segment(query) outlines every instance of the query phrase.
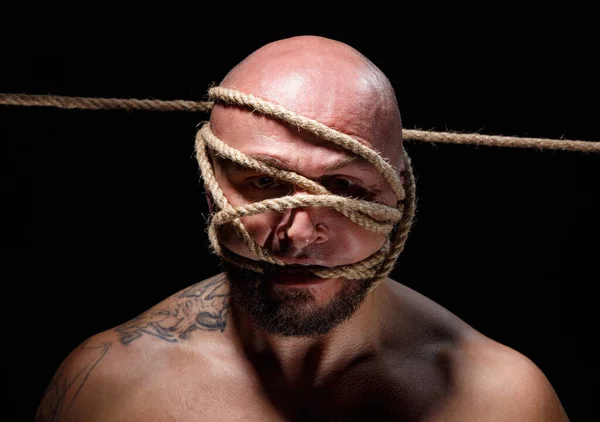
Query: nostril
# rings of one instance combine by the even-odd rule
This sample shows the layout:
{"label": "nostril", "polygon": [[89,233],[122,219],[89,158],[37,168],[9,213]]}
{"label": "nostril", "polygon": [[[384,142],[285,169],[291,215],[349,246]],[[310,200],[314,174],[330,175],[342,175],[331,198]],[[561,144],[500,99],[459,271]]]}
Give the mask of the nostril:
{"label": "nostril", "polygon": [[317,236],[314,242],[318,244],[320,244],[326,242],[329,238],[329,231],[326,225],[321,223],[317,223],[315,227],[315,231]]}

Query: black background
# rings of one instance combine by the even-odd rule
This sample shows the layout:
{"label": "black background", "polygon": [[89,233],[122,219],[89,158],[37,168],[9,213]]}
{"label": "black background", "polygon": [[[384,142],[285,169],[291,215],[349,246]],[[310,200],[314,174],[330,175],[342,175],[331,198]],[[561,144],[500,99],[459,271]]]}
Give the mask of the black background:
{"label": "black background", "polygon": [[[216,261],[208,252],[203,215],[208,214],[192,150],[196,126],[208,116],[188,113],[85,111],[0,106],[1,187],[5,348],[13,353],[5,360],[14,392],[9,404],[15,415],[31,420],[46,384],[63,358],[86,337],[128,320],[172,293],[217,271]],[[43,39],[7,55],[0,76],[0,92],[104,97],[204,100],[209,83],[218,82],[230,68],[264,43],[294,35],[322,35],[348,43],[366,55],[387,74],[396,90],[405,127],[411,128],[598,141],[597,32],[588,27],[589,10],[544,10],[504,13],[472,6],[463,8],[419,9],[402,16],[302,16],[295,18],[255,18],[251,24],[204,28],[192,37],[148,39],[131,35],[79,44],[76,35],[45,43]],[[484,334],[525,354],[546,373],[572,420],[592,420],[599,395],[597,358],[592,343],[597,332],[595,287],[598,262],[600,156],[582,153],[407,143],[417,180],[419,209],[413,231],[392,276],[443,305]]]}

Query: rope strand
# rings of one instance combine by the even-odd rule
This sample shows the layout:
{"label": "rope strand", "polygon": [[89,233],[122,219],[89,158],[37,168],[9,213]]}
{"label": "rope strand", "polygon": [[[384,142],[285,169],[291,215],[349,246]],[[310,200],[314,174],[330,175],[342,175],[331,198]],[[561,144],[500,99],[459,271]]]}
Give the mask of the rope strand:
{"label": "rope strand", "polygon": [[547,149],[552,150],[577,151],[591,153],[596,153],[600,152],[600,142],[583,141],[573,140],[520,137],[508,136],[500,136],[484,135],[476,133],[458,133],[411,130],[403,129],[403,137],[405,140],[435,143],[446,143],[470,145],[503,147],[516,148],[529,148],[541,150]]}
{"label": "rope strand", "polygon": [[[213,101],[195,101],[179,100],[167,101],[163,100],[71,97],[65,96],[18,94],[8,94],[0,93],[0,105],[21,106],[39,106],[54,107],[66,109],[101,110],[157,111],[209,112],[213,105]],[[574,151],[589,153],[600,153],[600,142],[575,140],[488,135],[473,133],[458,133],[403,129],[403,140],[421,142],[440,143],[517,148],[529,148],[541,150],[551,150]]]}
{"label": "rope strand", "polygon": [[23,106],[40,106],[55,107],[65,109],[100,110],[154,111],[174,111],[197,112],[206,112],[211,110],[213,102],[202,102],[179,100],[166,101],[162,100],[138,99],[98,98],[74,97],[46,95],[10,94],[6,94],[0,93],[0,104],[4,105]]}

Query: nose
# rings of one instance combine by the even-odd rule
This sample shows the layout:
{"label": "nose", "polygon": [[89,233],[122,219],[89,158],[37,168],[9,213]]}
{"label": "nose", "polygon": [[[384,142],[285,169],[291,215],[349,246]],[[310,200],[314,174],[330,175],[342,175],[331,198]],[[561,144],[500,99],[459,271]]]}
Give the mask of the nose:
{"label": "nose", "polygon": [[[304,208],[297,208],[289,210],[289,218],[285,224],[283,224],[278,228],[277,235],[280,240],[288,240],[297,251],[313,244],[320,244],[326,242],[329,238],[329,228],[324,222],[320,221],[320,214],[318,210],[310,207]],[[292,195],[301,195],[307,193],[301,192],[296,192]]]}

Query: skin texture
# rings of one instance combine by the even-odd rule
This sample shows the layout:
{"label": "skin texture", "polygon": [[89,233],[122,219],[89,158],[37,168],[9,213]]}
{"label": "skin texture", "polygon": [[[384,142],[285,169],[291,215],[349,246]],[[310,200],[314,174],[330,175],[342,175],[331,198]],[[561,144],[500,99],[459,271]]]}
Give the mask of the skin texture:
{"label": "skin texture", "polygon": [[[227,274],[219,274],[176,293],[133,320],[89,338],[66,358],[43,396],[37,415],[37,421],[351,421],[374,420],[430,421],[568,421],[551,384],[535,364],[525,356],[482,335],[447,310],[417,292],[389,278],[367,296],[349,317],[319,335],[283,336],[264,329],[240,304],[232,290],[240,280]],[[348,134],[377,151],[400,171],[401,120],[393,90],[386,77],[367,59],[348,45],[320,37],[305,36],[282,40],[263,46],[228,73],[221,85],[259,96]],[[279,160],[275,163],[340,190],[340,194],[355,194],[366,187],[372,200],[395,206],[395,197],[381,176],[359,161],[345,162],[347,154],[308,134],[292,130],[268,118],[235,107],[216,105],[210,118],[214,131],[223,141],[245,153]],[[385,240],[328,209],[299,209],[276,215],[264,214],[242,219],[254,239],[286,262],[332,266],[360,261],[379,249]],[[268,297],[308,319],[340,294],[357,294],[346,279],[291,280],[283,274],[265,280]],[[291,189],[213,157],[216,177],[233,206],[289,193]],[[255,259],[230,229],[220,232],[221,243],[234,252]]]}

